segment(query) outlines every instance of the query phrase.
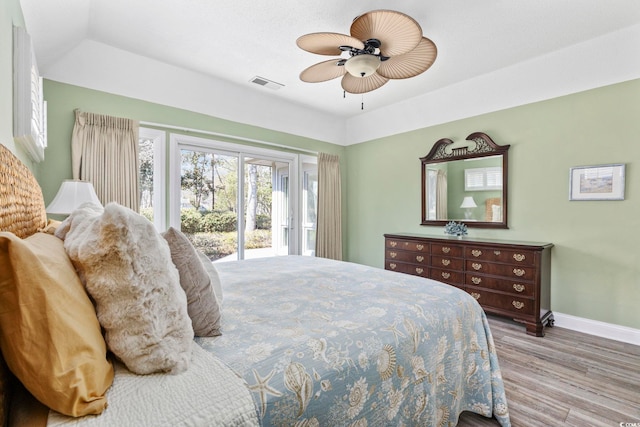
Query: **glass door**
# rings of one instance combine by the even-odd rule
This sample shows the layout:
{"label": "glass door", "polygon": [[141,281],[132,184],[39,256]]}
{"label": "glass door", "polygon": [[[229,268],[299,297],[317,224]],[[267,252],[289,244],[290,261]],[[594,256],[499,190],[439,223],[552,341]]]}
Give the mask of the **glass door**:
{"label": "glass door", "polygon": [[[297,231],[294,225],[297,221],[293,192],[289,181],[297,172],[297,156],[287,153],[270,152],[265,154],[250,152],[235,152],[227,150],[239,146],[191,137],[176,137],[172,136],[171,212],[170,223],[185,233],[197,249],[203,252],[213,261],[225,261],[299,253],[296,246]],[[271,151],[255,149],[255,151]]]}
{"label": "glass door", "polygon": [[244,201],[244,259],[289,254],[290,219],[289,198],[289,163],[265,158],[253,157],[244,157]]}
{"label": "glass door", "polygon": [[238,243],[237,239],[238,221],[238,195],[237,191],[239,156],[201,148],[188,148],[180,147],[179,229],[187,235],[195,247],[206,254],[212,260],[238,260]]}

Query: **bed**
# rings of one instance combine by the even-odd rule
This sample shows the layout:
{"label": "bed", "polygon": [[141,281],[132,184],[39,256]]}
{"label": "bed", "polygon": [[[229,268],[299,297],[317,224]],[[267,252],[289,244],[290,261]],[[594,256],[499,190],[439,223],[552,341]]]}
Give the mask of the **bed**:
{"label": "bed", "polygon": [[[2,362],[2,422],[23,413],[22,404],[31,404],[27,414],[39,414],[40,426],[164,425],[365,426],[407,425],[442,426],[455,425],[462,410],[496,418],[501,426],[510,426],[507,404],[496,352],[485,313],[473,298],[456,288],[431,280],[351,263],[310,257],[286,256],[214,264],[225,296],[221,306],[221,336],[194,337],[188,370],[178,374],[135,375],[113,357],[113,382],[104,393],[109,405],[100,414],[74,417],[51,410],[36,402]],[[9,231],[22,238],[46,231],[47,221],[39,186],[28,170],[5,148],[0,146],[0,209],[10,215],[0,215],[0,231]]]}

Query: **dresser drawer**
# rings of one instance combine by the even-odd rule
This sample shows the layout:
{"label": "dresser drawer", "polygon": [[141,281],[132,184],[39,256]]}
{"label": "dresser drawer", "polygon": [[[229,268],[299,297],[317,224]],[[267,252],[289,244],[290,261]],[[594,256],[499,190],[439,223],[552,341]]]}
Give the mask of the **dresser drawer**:
{"label": "dresser drawer", "polygon": [[478,260],[466,260],[466,271],[473,273],[475,272],[505,277],[528,281],[533,281],[536,277],[536,269],[532,267],[516,265],[499,264],[487,262],[483,262]]}
{"label": "dresser drawer", "polygon": [[443,268],[449,270],[455,270],[462,271],[464,267],[464,260],[461,258],[457,258],[442,256],[435,256],[435,255],[431,257],[431,266],[436,267]]}
{"label": "dresser drawer", "polygon": [[464,274],[460,271],[454,271],[432,267],[429,277],[434,280],[454,285],[461,287],[464,282]]}
{"label": "dresser drawer", "polygon": [[414,275],[421,276],[429,279],[429,268],[426,266],[397,262],[396,261],[387,259],[385,262],[385,269],[388,270]]}
{"label": "dresser drawer", "polygon": [[385,242],[386,248],[393,249],[409,251],[429,253],[429,243],[423,243],[398,239],[387,238]]}
{"label": "dresser drawer", "polygon": [[470,287],[464,289],[484,307],[491,307],[523,315],[531,315],[535,314],[534,300],[510,295],[499,294],[484,290]]}
{"label": "dresser drawer", "polygon": [[418,252],[414,252],[404,251],[392,249],[387,249],[385,252],[385,258],[389,260],[393,260],[397,261],[428,265],[429,260],[428,259],[429,255]]}
{"label": "dresser drawer", "polygon": [[534,294],[535,285],[524,281],[501,279],[493,277],[489,277],[479,274],[471,273],[467,272],[465,275],[465,284],[467,285],[479,287],[487,289],[493,289],[507,292],[524,297],[532,297]]}
{"label": "dresser drawer", "polygon": [[446,244],[438,243],[431,243],[431,253],[434,255],[441,255],[453,257],[463,257],[463,247],[459,245],[455,245],[444,243]]}
{"label": "dresser drawer", "polygon": [[524,250],[506,250],[494,248],[476,247],[470,246],[465,248],[465,258],[484,261],[489,261],[522,265],[526,265],[530,266],[535,265],[535,252]]}

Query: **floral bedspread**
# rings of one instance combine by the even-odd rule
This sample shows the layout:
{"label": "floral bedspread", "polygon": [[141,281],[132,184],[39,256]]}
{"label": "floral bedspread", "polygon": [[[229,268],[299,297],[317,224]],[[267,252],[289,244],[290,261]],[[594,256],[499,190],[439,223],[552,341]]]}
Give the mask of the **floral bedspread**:
{"label": "floral bedspread", "polygon": [[287,256],[216,264],[224,290],[223,335],[215,338],[196,338],[197,343],[216,355],[245,380],[256,402],[263,426],[454,426],[461,412],[467,410],[486,416],[495,416],[503,427],[510,424],[504,388],[492,337],[484,312],[473,298],[456,288],[431,280],[356,264],[311,257]]}

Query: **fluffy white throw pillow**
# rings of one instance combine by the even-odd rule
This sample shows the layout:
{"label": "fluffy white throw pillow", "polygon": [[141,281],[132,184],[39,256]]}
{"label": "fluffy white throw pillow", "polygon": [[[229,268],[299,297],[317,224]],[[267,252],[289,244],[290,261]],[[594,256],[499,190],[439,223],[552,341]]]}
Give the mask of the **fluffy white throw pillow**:
{"label": "fluffy white throw pillow", "polygon": [[194,333],[188,313],[186,296],[180,285],[178,271],[172,262],[168,245],[147,219],[133,211],[115,203],[110,203],[103,210],[95,205],[85,204],[71,214],[56,231],[56,236],[65,240],[64,246],[94,301],[99,322],[104,329],[107,346],[133,373],[141,374],[160,372],[178,373],[188,369]]}

